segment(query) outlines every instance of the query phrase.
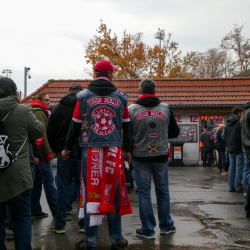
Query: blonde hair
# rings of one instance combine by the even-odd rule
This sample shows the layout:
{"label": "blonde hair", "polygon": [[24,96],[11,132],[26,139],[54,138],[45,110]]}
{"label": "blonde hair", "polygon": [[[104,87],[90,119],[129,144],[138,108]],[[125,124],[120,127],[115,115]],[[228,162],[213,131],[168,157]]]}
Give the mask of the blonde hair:
{"label": "blonde hair", "polygon": [[225,124],[220,124],[219,128],[217,129],[221,129],[225,127]]}

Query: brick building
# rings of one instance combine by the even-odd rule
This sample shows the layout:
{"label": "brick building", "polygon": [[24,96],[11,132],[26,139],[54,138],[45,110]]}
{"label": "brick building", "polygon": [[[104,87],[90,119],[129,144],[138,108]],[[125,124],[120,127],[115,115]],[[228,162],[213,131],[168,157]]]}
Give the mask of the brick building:
{"label": "brick building", "polygon": [[[185,164],[196,164],[199,160],[199,139],[200,131],[204,124],[215,126],[218,120],[224,121],[230,116],[233,106],[243,106],[246,102],[250,101],[250,77],[238,77],[236,78],[205,78],[199,79],[195,78],[177,79],[155,79],[157,95],[161,101],[168,103],[175,113],[177,121],[181,128],[181,134],[177,141],[184,141],[183,155]],[[23,104],[29,105],[33,96],[40,92],[46,92],[49,96],[51,100],[51,109],[58,103],[60,99],[68,93],[69,86],[73,84],[81,84],[85,89],[92,80],[49,80],[36,91],[22,100]],[[120,79],[112,81],[120,90],[129,94],[129,104],[133,103],[139,96],[138,87],[141,79]]]}

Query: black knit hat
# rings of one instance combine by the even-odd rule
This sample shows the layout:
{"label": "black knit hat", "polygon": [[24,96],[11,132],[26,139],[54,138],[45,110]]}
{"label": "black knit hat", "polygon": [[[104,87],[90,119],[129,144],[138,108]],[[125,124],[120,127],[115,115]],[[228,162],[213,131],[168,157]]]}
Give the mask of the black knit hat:
{"label": "black knit hat", "polygon": [[69,87],[69,91],[74,90],[83,90],[83,87],[81,85],[77,84],[74,84]]}

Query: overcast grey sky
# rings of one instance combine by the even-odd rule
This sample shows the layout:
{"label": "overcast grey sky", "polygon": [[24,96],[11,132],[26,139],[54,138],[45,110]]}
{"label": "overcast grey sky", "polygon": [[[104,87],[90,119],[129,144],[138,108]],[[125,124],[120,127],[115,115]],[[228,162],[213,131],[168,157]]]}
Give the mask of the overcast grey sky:
{"label": "overcast grey sky", "polygon": [[12,78],[16,83],[19,89],[23,92],[24,78],[24,67],[31,67],[30,73],[32,77],[28,82],[28,94],[32,93],[49,79],[84,79],[88,76],[82,71],[85,66],[84,47],[95,34],[100,24],[100,18],[114,32],[120,37],[125,29],[129,33],[134,34],[142,31],[144,35],[144,42],[151,46],[159,42],[154,37],[154,33],[160,28],[173,34],[172,38],[179,43],[179,47],[184,54],[188,51],[204,51],[209,48],[218,47],[222,38],[230,31],[235,23],[241,25],[245,23],[244,34],[250,39],[250,0],[212,0],[208,1],[200,0],[122,0],[73,0],[69,1],[61,0],[45,0],[41,1],[33,0],[8,0],[1,3],[0,26],[0,75],[2,70],[8,68],[12,70]]}

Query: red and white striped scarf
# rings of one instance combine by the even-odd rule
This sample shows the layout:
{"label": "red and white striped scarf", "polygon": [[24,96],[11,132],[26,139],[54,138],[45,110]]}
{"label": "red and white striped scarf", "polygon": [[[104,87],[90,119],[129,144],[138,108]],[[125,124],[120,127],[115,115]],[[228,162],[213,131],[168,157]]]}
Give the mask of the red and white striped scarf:
{"label": "red and white striped scarf", "polygon": [[[92,148],[88,148],[87,167],[87,213],[90,213],[90,226],[100,225],[102,222],[102,214],[109,212],[116,212],[114,205],[115,193],[117,181],[117,178],[119,178],[119,192],[120,196],[119,203],[120,210],[119,211],[119,215],[129,214],[133,212],[132,210],[127,192],[124,170],[123,164],[122,149],[121,147],[108,147],[104,148],[104,161],[103,158],[103,147],[94,147]],[[79,200],[84,202],[84,196]],[[79,217],[82,210],[80,207]]]}

